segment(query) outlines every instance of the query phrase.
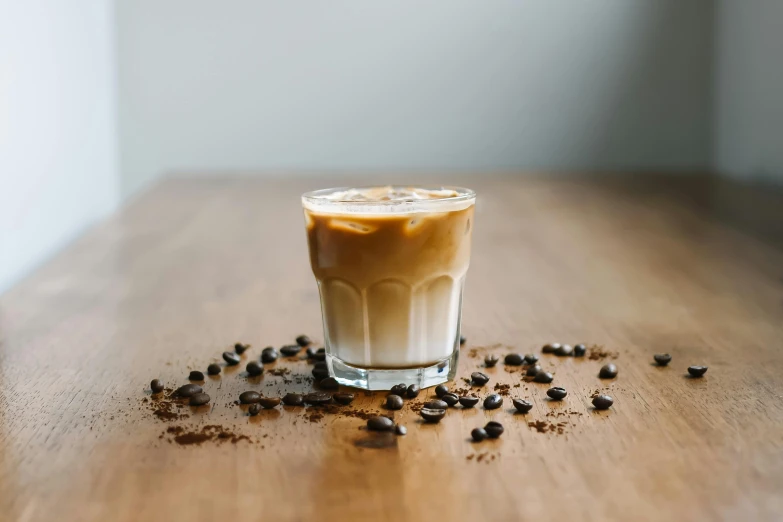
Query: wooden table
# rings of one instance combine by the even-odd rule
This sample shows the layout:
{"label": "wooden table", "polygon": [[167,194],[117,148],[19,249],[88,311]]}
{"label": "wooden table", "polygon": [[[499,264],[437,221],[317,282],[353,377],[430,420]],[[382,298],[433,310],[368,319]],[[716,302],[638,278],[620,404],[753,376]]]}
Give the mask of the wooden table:
{"label": "wooden table", "polygon": [[[244,360],[256,358],[263,346],[289,344],[298,333],[321,337],[319,299],[309,267],[298,195],[306,189],[335,184],[340,180],[265,181],[228,179],[167,180],[91,231],[0,298],[0,512],[3,520],[198,520],[781,520],[783,512],[783,256],[778,243],[724,220],[706,184],[676,185],[511,177],[455,179],[479,191],[472,261],[466,291],[461,376],[482,368],[485,353],[537,352],[546,341],[595,344],[617,353],[618,377],[610,382],[596,378],[601,360],[542,356],[542,363],[569,392],[562,404],[545,399],[547,385],[528,383],[501,364],[485,371],[492,379],[482,395],[496,384],[510,384],[510,395],[500,411],[452,409],[440,425],[423,425],[413,409],[433,392],[428,390],[395,417],[409,428],[405,438],[366,433],[361,418],[331,413],[318,420],[311,410],[281,407],[251,418],[233,402],[242,390],[257,389],[268,395],[311,389],[307,362],[278,361],[293,373],[248,381],[240,367],[205,382],[213,406],[182,410],[189,418],[165,422],[152,414],[148,388],[151,377],[183,385],[190,369],[203,369],[236,341],[253,343]],[[183,446],[173,441],[172,426],[198,430],[213,423],[252,439]],[[471,444],[468,433],[491,419],[501,420],[507,430],[500,439]],[[384,393],[359,394],[350,410],[380,411]],[[604,389],[616,399],[611,411],[594,412],[589,397]],[[526,416],[511,413],[511,395],[532,400],[534,409]],[[686,367],[697,364],[710,366],[704,379],[686,378]],[[530,428],[533,421],[563,422],[561,433]],[[653,353],[672,353],[670,367],[652,366]]]}

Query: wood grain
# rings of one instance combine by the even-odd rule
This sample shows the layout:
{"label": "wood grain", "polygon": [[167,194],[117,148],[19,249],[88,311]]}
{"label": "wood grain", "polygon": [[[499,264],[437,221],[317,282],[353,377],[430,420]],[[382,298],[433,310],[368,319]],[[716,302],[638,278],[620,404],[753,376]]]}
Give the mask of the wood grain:
{"label": "wood grain", "polygon": [[[501,365],[487,371],[494,383],[510,383],[512,394],[530,399],[536,406],[527,416],[513,415],[509,398],[499,411],[453,409],[439,426],[421,424],[409,404],[395,417],[409,428],[408,436],[382,440],[380,449],[356,446],[369,437],[361,419],[333,414],[311,423],[305,409],[278,408],[251,419],[231,401],[248,388],[272,395],[311,387],[268,374],[254,382],[232,369],[205,384],[213,406],[186,412],[190,417],[170,424],[156,419],[144,403],[150,378],[159,377],[171,385],[185,383],[188,369],[203,369],[237,340],[254,344],[244,360],[259,356],[262,346],[287,344],[299,333],[321,336],[317,290],[308,263],[299,194],[307,189],[340,184],[343,180],[266,181],[230,178],[165,181],[78,241],[0,298],[0,512],[3,520],[368,520],[779,520],[783,515],[783,256],[778,245],[725,221],[716,207],[702,204],[709,187],[691,187],[701,204],[679,190],[613,182],[475,177],[456,180],[479,192],[472,264],[466,289],[461,376],[481,368],[484,353],[535,352],[548,340],[595,343],[618,352],[619,377],[611,382],[597,379],[600,361],[544,356],[542,363],[570,393],[561,404],[545,400],[546,385],[527,383]],[[214,442],[184,447],[158,437],[171,425],[198,427],[216,423],[251,437],[253,443]],[[491,419],[501,420],[507,430],[499,440],[472,444],[469,431]],[[589,394],[605,388],[616,400],[609,412],[594,412]],[[384,393],[359,394],[353,409],[379,410]],[[564,420],[563,434],[537,432],[528,421]],[[686,379],[684,370],[693,363],[711,367],[703,379]],[[670,368],[652,366],[653,353],[672,353]],[[308,363],[280,361],[277,365],[308,376]]]}

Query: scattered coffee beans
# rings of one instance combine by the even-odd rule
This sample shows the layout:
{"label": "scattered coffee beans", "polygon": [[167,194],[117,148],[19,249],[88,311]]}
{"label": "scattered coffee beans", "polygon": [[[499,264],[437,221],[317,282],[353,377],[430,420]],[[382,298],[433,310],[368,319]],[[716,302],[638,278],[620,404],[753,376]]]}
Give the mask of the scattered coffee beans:
{"label": "scattered coffee beans", "polygon": [[407,434],[407,429],[405,426],[401,425],[396,425],[395,428],[395,433],[398,435],[403,436]]}
{"label": "scattered coffee beans", "polygon": [[256,403],[252,404],[248,407],[248,413],[250,416],[254,416],[258,415],[261,410],[261,408],[260,404]]}
{"label": "scattered coffee beans", "polygon": [[163,382],[158,379],[153,379],[150,384],[151,391],[156,394],[161,392],[164,390],[164,386]]}
{"label": "scattered coffee beans", "polygon": [[488,434],[485,429],[481,428],[476,428],[471,431],[471,436],[475,442],[480,442],[488,438]]}
{"label": "scattered coffee beans", "polygon": [[322,361],[318,361],[313,364],[314,368],[327,369],[328,369],[328,366],[326,362]]}
{"label": "scattered coffee beans", "polygon": [[554,377],[551,373],[543,371],[539,371],[534,377],[534,382],[541,383],[550,383],[552,382]]}
{"label": "scattered coffee beans", "polygon": [[484,429],[490,438],[498,438],[504,431],[504,427],[498,422],[494,421],[490,421],[485,425]]}
{"label": "scattered coffee beans", "polygon": [[518,412],[524,414],[529,412],[533,408],[533,404],[523,399],[513,399],[512,402],[514,406]]}
{"label": "scattered coffee beans", "polygon": [[439,384],[435,389],[435,393],[437,397],[441,397],[447,393],[449,392],[449,391],[448,387],[444,384]]}
{"label": "scattered coffee beans", "polygon": [[239,400],[241,404],[247,404],[258,403],[261,397],[259,393],[255,391],[247,391],[240,394]]}
{"label": "scattered coffee beans", "polygon": [[485,409],[489,410],[496,409],[502,406],[503,402],[502,396],[495,394],[491,394],[485,398],[483,404]]}
{"label": "scattered coffee beans", "polygon": [[701,377],[705,374],[708,369],[708,367],[704,366],[692,366],[688,367],[688,372],[691,376],[696,377]]}
{"label": "scattered coffee beans", "polygon": [[456,405],[459,401],[459,396],[453,393],[447,393],[441,397],[441,400],[451,407]]}
{"label": "scattered coffee beans", "polygon": [[354,399],[354,393],[343,392],[341,393],[335,393],[332,398],[339,404],[343,405],[347,405],[351,403]]}
{"label": "scattered coffee beans", "polygon": [[274,408],[280,404],[281,399],[276,397],[261,397],[258,402],[259,405],[266,409],[270,409]]}
{"label": "scattered coffee beans", "polygon": [[560,343],[551,343],[542,347],[542,353],[553,353],[560,347]]}
{"label": "scattered coffee beans", "polygon": [[300,406],[304,403],[303,396],[297,393],[289,393],[284,396],[282,400],[283,404],[290,406]]}
{"label": "scattered coffee beans", "polygon": [[202,387],[196,384],[187,384],[178,388],[174,393],[175,396],[188,398],[194,395],[203,391]]}
{"label": "scattered coffee beans", "polygon": [[415,384],[411,384],[406,390],[406,394],[408,398],[415,398],[419,395],[420,391],[420,387],[419,386]]}
{"label": "scattered coffee beans", "polygon": [[580,343],[574,346],[573,356],[576,357],[581,357],[585,356],[586,352],[586,347],[585,345]]}
{"label": "scattered coffee beans", "polygon": [[189,403],[192,406],[199,406],[207,404],[210,400],[210,396],[208,394],[201,392],[203,393],[197,393],[191,396]]}
{"label": "scattered coffee beans", "polygon": [[313,358],[314,360],[319,361],[325,361],[326,357],[325,348],[322,347],[315,351]]}
{"label": "scattered coffee beans", "polygon": [[669,364],[672,360],[672,356],[669,354],[656,354],[655,356],[654,354],[654,359],[657,364],[661,366],[665,366]]}
{"label": "scattered coffee beans", "polygon": [[405,396],[407,392],[407,386],[403,383],[402,383],[392,386],[392,387],[390,391],[390,394],[397,395],[401,397]]}
{"label": "scattered coffee beans", "polygon": [[521,355],[516,353],[512,353],[506,355],[504,359],[505,364],[514,366],[518,366],[524,364],[524,357]]}
{"label": "scattered coffee beans", "polygon": [[251,344],[235,343],[234,349],[235,353],[239,354],[239,355],[243,354],[246,350],[250,348]]}
{"label": "scattered coffee beans", "polygon": [[542,371],[542,369],[540,365],[536,364],[531,366],[526,370],[526,376],[534,377],[536,375],[540,372]]}
{"label": "scattered coffee beans", "polygon": [[307,403],[313,405],[323,405],[328,404],[331,400],[331,395],[325,392],[312,392],[304,395],[303,400]]}
{"label": "scattered coffee beans", "polygon": [[203,372],[195,370],[190,372],[189,376],[189,380],[194,381],[202,381],[204,380],[204,376]]}
{"label": "scattered coffee beans", "polygon": [[592,403],[595,408],[599,410],[605,410],[612,406],[613,402],[613,397],[606,395],[599,395],[593,398]]}
{"label": "scattered coffee beans", "polygon": [[460,345],[464,345],[466,343],[466,339],[465,337],[461,335],[460,338]]}
{"label": "scattered coffee beans", "polygon": [[272,347],[267,347],[262,350],[261,357],[261,363],[271,363],[277,360],[278,356],[278,353],[276,349]]}
{"label": "scattered coffee beans", "polygon": [[459,403],[465,408],[471,408],[477,405],[479,401],[478,397],[463,396],[459,398]]}
{"label": "scattered coffee beans", "polygon": [[321,368],[317,366],[313,368],[312,373],[313,377],[318,381],[324,380],[325,379],[329,377],[329,373],[328,369],[324,368]]}
{"label": "scattered coffee beans", "polygon": [[394,427],[394,422],[390,418],[383,416],[372,416],[367,421],[367,429],[375,431],[391,431]]}
{"label": "scattered coffee beans", "polygon": [[567,396],[567,392],[564,388],[560,387],[553,387],[547,390],[547,394],[551,399],[556,400],[561,400]]}
{"label": "scattered coffee beans", "polygon": [[497,366],[496,365],[499,361],[499,356],[492,354],[491,355],[487,355],[484,360],[485,366],[489,368],[493,367]]}
{"label": "scattered coffee beans", "polygon": [[536,363],[539,361],[539,357],[535,354],[529,353],[531,354],[526,354],[524,357],[524,363],[527,364],[531,365]]}
{"label": "scattered coffee beans", "polygon": [[558,347],[558,349],[557,347],[553,353],[557,356],[572,356],[574,351],[572,346],[567,344],[563,344]]}
{"label": "scattered coffee beans", "polygon": [[446,411],[445,409],[438,409],[422,408],[420,411],[420,415],[428,422],[436,423],[445,417]]}
{"label": "scattered coffee beans", "polygon": [[339,388],[339,384],[337,380],[333,377],[326,377],[319,382],[319,387],[326,390],[335,390]]}
{"label": "scattered coffee beans", "polygon": [[424,403],[423,407],[430,409],[444,409],[448,408],[448,404],[442,400],[434,399]]}
{"label": "scattered coffee beans", "polygon": [[239,355],[234,352],[225,351],[222,355],[223,358],[228,365],[238,365],[241,361]]}
{"label": "scattered coffee beans", "polygon": [[599,374],[599,378],[605,379],[609,379],[617,377],[618,370],[615,364],[610,363],[605,365],[600,369]]}
{"label": "scattered coffee beans", "polygon": [[480,372],[473,372],[471,375],[472,384],[479,386],[483,386],[487,384],[490,379],[487,375]]}
{"label": "scattered coffee beans", "polygon": [[296,342],[300,347],[304,347],[308,346],[312,342],[308,336],[306,335],[301,335],[296,338]]}
{"label": "scattered coffee beans", "polygon": [[399,410],[403,408],[404,402],[401,396],[395,394],[391,394],[386,397],[385,405],[387,409],[394,410]]}
{"label": "scattered coffee beans", "polygon": [[212,363],[208,365],[207,369],[207,373],[210,375],[217,375],[221,373],[221,368],[218,364]]}
{"label": "scattered coffee beans", "polygon": [[297,344],[293,345],[285,345],[280,348],[280,352],[283,356],[288,357],[292,357],[296,355],[301,351],[302,347]]}
{"label": "scattered coffee beans", "polygon": [[259,362],[255,361],[250,361],[246,366],[246,370],[249,375],[253,377],[261,375],[263,372],[263,366]]}

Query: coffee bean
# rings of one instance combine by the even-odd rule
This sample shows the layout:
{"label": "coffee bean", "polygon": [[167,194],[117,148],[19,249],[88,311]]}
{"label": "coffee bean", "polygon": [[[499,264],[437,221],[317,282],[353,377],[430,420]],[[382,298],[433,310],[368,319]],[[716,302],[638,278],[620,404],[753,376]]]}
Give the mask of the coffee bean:
{"label": "coffee bean", "polygon": [[244,353],[247,349],[249,349],[251,345],[250,344],[236,343],[234,347],[234,349],[235,353],[240,355]]}
{"label": "coffee bean", "polygon": [[580,343],[581,344],[576,344],[574,347],[573,356],[576,357],[581,357],[585,356],[586,352],[586,347],[585,345]]}
{"label": "coffee bean", "polygon": [[208,394],[201,392],[203,393],[198,393],[191,396],[189,402],[190,406],[199,406],[207,404],[210,400],[210,396]]}
{"label": "coffee bean", "polygon": [[440,398],[441,397],[447,393],[449,393],[449,391],[448,387],[444,384],[440,384],[435,388],[435,392],[436,396]]}
{"label": "coffee bean", "polygon": [[526,371],[526,376],[530,376],[533,377],[543,370],[542,369],[540,365],[536,364],[534,365],[529,367]]}
{"label": "coffee bean", "polygon": [[312,343],[311,339],[306,335],[300,335],[295,340],[297,344],[301,347],[305,347]]}
{"label": "coffee bean", "polygon": [[488,383],[490,379],[487,375],[480,372],[473,372],[471,375],[471,380],[473,384],[479,386],[483,386]]}
{"label": "coffee bean", "polygon": [[419,386],[415,384],[411,384],[406,390],[406,394],[408,398],[415,398],[419,395],[420,391],[420,387]]}
{"label": "coffee bean", "polygon": [[372,416],[367,421],[367,429],[375,431],[391,431],[394,427],[394,422],[390,418],[383,416]]}
{"label": "coffee bean", "polygon": [[241,404],[247,404],[258,403],[261,397],[259,393],[255,391],[247,391],[240,394],[239,400]]}
{"label": "coffee bean", "polygon": [[326,362],[322,361],[318,361],[314,363],[313,367],[316,368],[324,369],[328,369],[328,366]]}
{"label": "coffee bean", "polygon": [[605,410],[612,406],[613,402],[613,398],[607,395],[599,395],[593,398],[592,403],[596,409],[601,410]]}
{"label": "coffee bean", "polygon": [[404,403],[403,398],[395,394],[391,394],[386,397],[385,407],[391,410],[399,410],[403,408]]}
{"label": "coffee bean", "polygon": [[599,378],[606,379],[616,378],[618,371],[616,365],[611,363],[605,365],[600,369],[599,374]]}
{"label": "coffee bean", "polygon": [[298,345],[286,345],[281,347],[279,351],[283,356],[287,357],[291,357],[296,356],[300,352],[302,348]]}
{"label": "coffee bean", "polygon": [[354,394],[352,393],[342,392],[344,393],[335,393],[332,398],[339,404],[343,405],[347,405],[351,403],[354,399]]}
{"label": "coffee bean", "polygon": [[158,379],[153,379],[150,384],[151,391],[156,394],[161,392],[165,389],[163,382]]}
{"label": "coffee bean", "polygon": [[524,364],[524,357],[521,355],[516,353],[512,353],[505,356],[504,361],[506,365],[518,366]]}
{"label": "coffee bean", "polygon": [[461,335],[460,338],[460,345],[464,345],[466,343],[466,339],[465,337]]}
{"label": "coffee bean", "polygon": [[223,358],[227,364],[232,366],[234,365],[238,365],[241,361],[240,357],[234,352],[225,351],[222,355]]}
{"label": "coffee bean", "polygon": [[692,366],[688,367],[688,372],[691,376],[696,377],[701,377],[705,374],[708,369],[708,367],[704,366]]}
{"label": "coffee bean", "polygon": [[485,425],[484,429],[490,438],[498,438],[504,431],[504,427],[498,422],[494,421],[490,421]]}
{"label": "coffee bean", "polygon": [[390,394],[397,395],[401,397],[405,396],[407,391],[407,387],[408,386],[403,383],[402,383],[392,386],[392,387],[390,391]]}
{"label": "coffee bean", "polygon": [[262,374],[264,370],[262,365],[256,361],[250,361],[246,366],[246,370],[249,375],[255,377],[253,376],[258,376]]}
{"label": "coffee bean", "polygon": [[261,410],[261,408],[260,404],[256,403],[252,404],[248,407],[248,413],[250,416],[254,416],[258,415]]}
{"label": "coffee bean", "polygon": [[325,379],[329,377],[329,373],[328,369],[316,367],[314,367],[312,371],[312,374],[316,381],[320,381]]}
{"label": "coffee bean", "polygon": [[497,394],[491,394],[485,398],[483,405],[485,409],[489,410],[496,409],[501,407],[503,403],[503,397]]}
{"label": "coffee bean", "polygon": [[471,436],[475,442],[480,442],[488,438],[488,434],[485,429],[481,428],[476,428],[471,431]]}
{"label": "coffee bean", "polygon": [[303,398],[304,402],[313,405],[323,405],[328,404],[331,400],[332,396],[325,392],[312,392],[307,394]]}
{"label": "coffee bean", "polygon": [[512,399],[512,402],[517,411],[523,414],[527,413],[533,408],[533,404],[523,399]]}
{"label": "coffee bean", "polygon": [[539,371],[534,377],[534,382],[541,383],[550,383],[552,382],[554,377],[551,373],[543,371]]}
{"label": "coffee bean", "polygon": [[303,396],[297,393],[289,393],[284,396],[282,400],[283,404],[290,406],[300,406],[304,403]]}
{"label": "coffee bean", "polygon": [[574,351],[572,346],[567,344],[563,344],[557,348],[553,353],[557,356],[569,356],[573,355],[573,351]]}
{"label": "coffee bean", "polygon": [[524,357],[524,364],[526,364],[531,365],[536,363],[539,361],[539,357],[535,354],[529,353],[531,354],[526,354]]}
{"label": "coffee bean", "polygon": [[312,347],[308,347],[306,350],[306,354],[308,359],[312,359],[315,357],[316,351],[317,350]]}
{"label": "coffee bean", "polygon": [[195,370],[190,372],[189,376],[189,380],[194,381],[202,381],[204,380],[204,376],[203,372]]}
{"label": "coffee bean", "polygon": [[542,347],[542,353],[553,353],[561,346],[560,343],[550,343]]}
{"label": "coffee bean", "polygon": [[261,357],[261,363],[271,363],[277,360],[278,356],[278,353],[276,349],[272,347],[267,347],[262,350]]}
{"label": "coffee bean", "polygon": [[479,401],[478,397],[463,396],[459,398],[459,403],[465,408],[471,408],[475,406]]}
{"label": "coffee bean", "polygon": [[420,411],[420,415],[428,422],[436,423],[445,417],[446,411],[445,409],[438,409],[422,408]]}
{"label": "coffee bean", "polygon": [[665,366],[669,364],[672,360],[672,356],[669,354],[656,354],[655,356],[654,354],[654,359],[657,364],[661,366]]}
{"label": "coffee bean", "polygon": [[434,399],[424,403],[423,407],[430,409],[444,409],[448,408],[448,404],[442,400]]}
{"label": "coffee bean", "polygon": [[207,373],[210,375],[217,375],[221,373],[221,368],[218,364],[212,363],[208,365],[207,369]]}
{"label": "coffee bean", "polygon": [[485,366],[489,368],[491,367],[495,367],[496,365],[499,361],[499,356],[492,354],[491,355],[487,355],[484,360]]}
{"label": "coffee bean", "polygon": [[276,397],[261,397],[257,403],[266,409],[270,409],[274,408],[280,404],[281,399]]}
{"label": "coffee bean", "polygon": [[451,407],[451,406],[455,406],[459,401],[459,397],[455,394],[451,393],[447,393],[441,397],[441,400]]}
{"label": "coffee bean", "polygon": [[175,396],[188,398],[194,395],[203,391],[202,387],[196,384],[187,384],[178,388],[174,393]]}
{"label": "coffee bean", "polygon": [[551,399],[556,400],[561,400],[567,396],[567,392],[564,388],[560,387],[553,387],[547,390],[547,394]]}
{"label": "coffee bean", "polygon": [[403,436],[407,434],[407,429],[405,426],[401,425],[396,425],[395,428],[395,433],[398,435]]}
{"label": "coffee bean", "polygon": [[337,380],[333,377],[326,377],[319,382],[318,385],[321,389],[328,390],[336,390],[339,388],[339,384]]}
{"label": "coffee bean", "polygon": [[326,357],[326,355],[325,348],[319,348],[315,353],[313,357],[316,361],[325,361]]}

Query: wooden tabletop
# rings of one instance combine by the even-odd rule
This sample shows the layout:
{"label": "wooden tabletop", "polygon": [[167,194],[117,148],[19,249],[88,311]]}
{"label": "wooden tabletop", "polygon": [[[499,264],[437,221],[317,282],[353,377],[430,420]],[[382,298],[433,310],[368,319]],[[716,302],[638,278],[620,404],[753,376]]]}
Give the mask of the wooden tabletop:
{"label": "wooden tabletop", "polygon": [[[173,408],[177,420],[159,419],[147,388],[156,376],[173,386],[186,383],[189,369],[204,369],[237,341],[252,343],[243,361],[256,360],[263,346],[288,344],[300,333],[322,338],[317,289],[308,265],[299,193],[341,180],[266,181],[249,179],[166,180],[87,234],[0,298],[0,512],[3,520],[200,521],[231,520],[781,520],[783,508],[783,251],[767,237],[726,220],[710,200],[707,186],[686,192],[665,186],[563,179],[470,177],[455,180],[479,192],[472,259],[465,296],[460,378],[452,387],[468,388],[461,378],[479,369],[492,379],[479,395],[509,385],[500,410],[453,408],[439,425],[423,425],[415,410],[434,392],[428,389],[394,416],[409,429],[404,438],[366,432],[362,415],[382,410],[383,393],[361,393],[345,410],[280,407],[250,418],[234,401],[243,390],[258,390],[269,396],[312,389],[307,361],[281,359],[259,379],[248,379],[241,365],[205,382],[211,406]],[[607,359],[541,357],[568,395],[561,403],[546,400],[547,385],[528,382],[501,362],[495,369],[483,369],[484,354],[535,353],[547,342],[589,343],[609,355]],[[469,432],[492,418],[506,426],[501,439],[470,443]],[[185,446],[175,437],[204,430],[231,435]],[[598,390],[611,394],[616,402],[608,412],[594,412],[589,397]],[[512,413],[511,397],[532,400],[535,408],[525,416]],[[610,360],[619,366],[617,379],[599,380],[599,366]],[[651,355],[664,351],[674,355],[670,367],[654,367]],[[689,365],[710,366],[701,380],[685,376]]]}

